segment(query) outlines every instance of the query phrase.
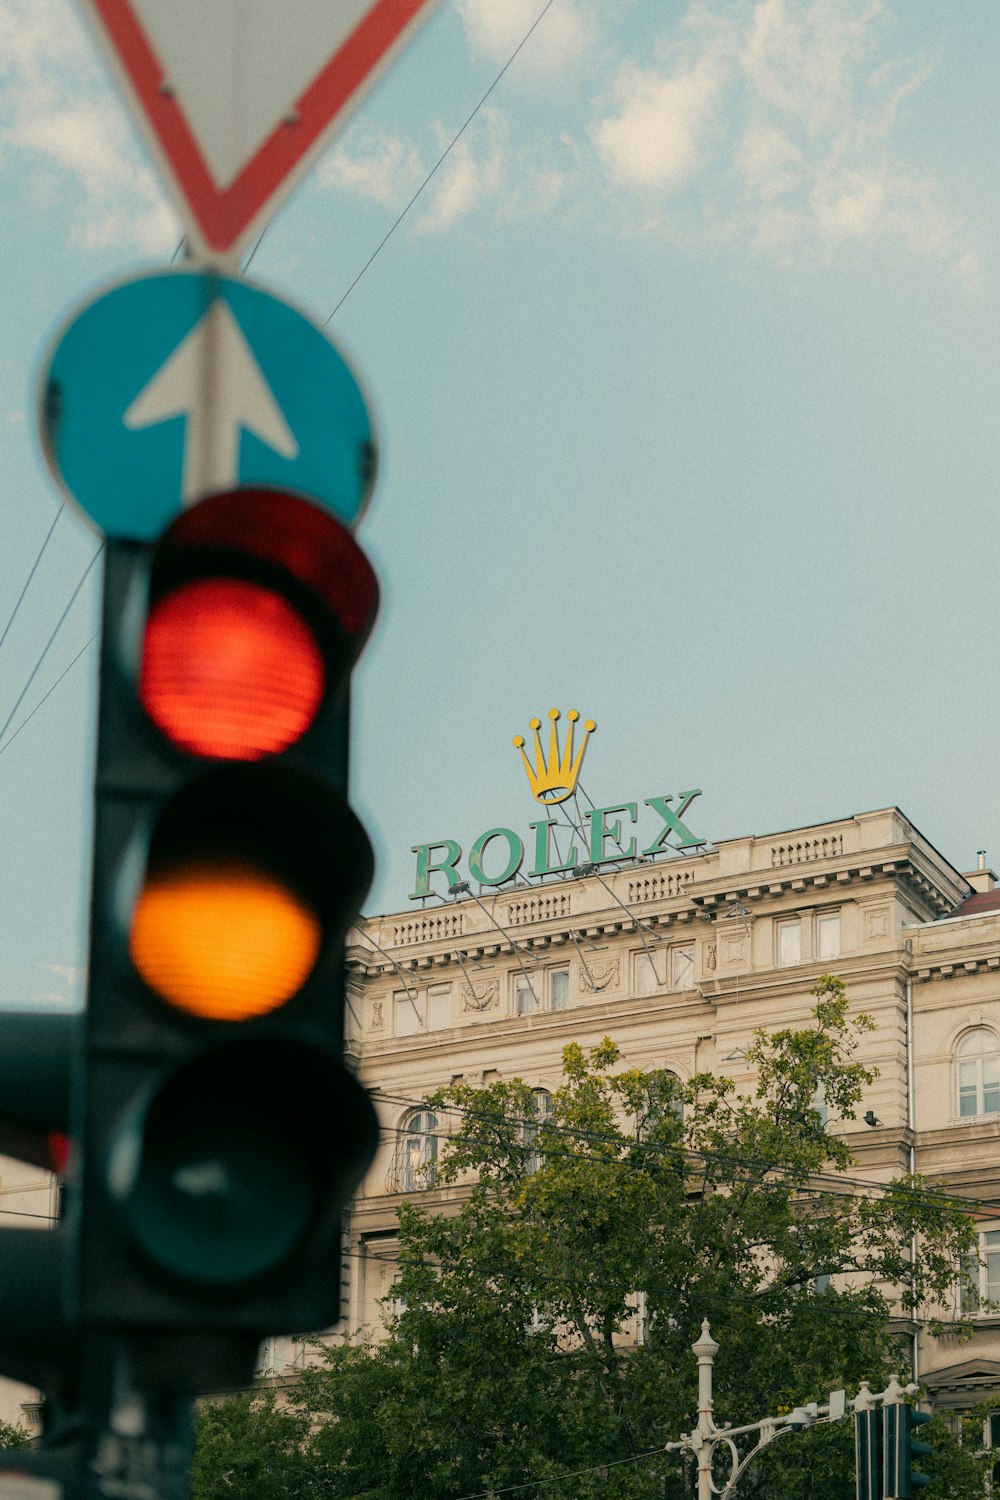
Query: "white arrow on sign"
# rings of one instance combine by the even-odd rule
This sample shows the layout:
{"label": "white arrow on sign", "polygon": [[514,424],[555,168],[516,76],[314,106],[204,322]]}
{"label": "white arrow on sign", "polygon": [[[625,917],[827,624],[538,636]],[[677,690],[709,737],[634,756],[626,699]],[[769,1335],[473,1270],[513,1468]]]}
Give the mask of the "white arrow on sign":
{"label": "white arrow on sign", "polygon": [[283,457],[293,461],[301,451],[248,343],[225,301],[217,297],[203,317],[164,362],[124,412],[123,422],[131,430],[141,429],[182,415],[186,420],[181,499],[188,505],[205,496],[235,488],[239,479],[239,447],[241,430],[248,430]]}

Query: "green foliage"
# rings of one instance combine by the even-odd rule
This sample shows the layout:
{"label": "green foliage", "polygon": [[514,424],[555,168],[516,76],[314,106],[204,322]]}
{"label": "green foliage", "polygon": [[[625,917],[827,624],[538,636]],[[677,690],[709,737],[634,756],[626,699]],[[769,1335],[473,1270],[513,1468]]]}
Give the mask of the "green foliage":
{"label": "green foliage", "polygon": [[24,1448],[28,1446],[30,1441],[30,1432],[21,1424],[12,1425],[0,1420],[0,1450]]}
{"label": "green foliage", "polygon": [[192,1500],[286,1500],[310,1500],[322,1493],[316,1488],[308,1452],[310,1421],[303,1411],[280,1404],[273,1390],[263,1390],[199,1408],[196,1423],[196,1448],[192,1476]]}
{"label": "green foliage", "polygon": [[[462,1188],[441,1214],[410,1201],[399,1212],[399,1271],[386,1338],[329,1349],[290,1397],[306,1427],[298,1496],[322,1495],[330,1500],[453,1500],[574,1473],[558,1493],[579,1500],[655,1500],[692,1494],[692,1461],[661,1451],[697,1421],[697,1377],[691,1348],[707,1318],[720,1349],[715,1368],[716,1416],[733,1424],[755,1421],[868,1379],[875,1390],[904,1366],[888,1328],[885,1283],[915,1312],[952,1291],[957,1261],[975,1244],[974,1228],[958,1206],[907,1178],[881,1193],[849,1179],[850,1151],[831,1129],[852,1116],[872,1075],[854,1056],[870,1019],[850,1016],[842,982],[826,975],[816,985],[813,1026],[755,1035],[747,1056],[758,1080],[754,1095],[706,1072],[682,1086],[669,1072],[618,1069],[619,1051],[609,1039],[589,1051],[569,1045],[550,1119],[538,1120],[532,1089],[517,1079],[479,1090],[458,1082],[428,1102],[455,1127],[441,1154],[439,1180]],[[850,1423],[782,1439],[741,1480],[740,1496],[838,1498],[854,1493]],[[977,1471],[943,1438],[949,1500],[980,1500]],[[195,1500],[252,1493],[203,1478]],[[221,1472],[202,1437],[199,1474]],[[636,1343],[636,1306],[645,1304],[644,1338]],[[915,1265],[908,1252],[915,1232],[921,1249]],[[831,1116],[828,1128],[816,1103],[822,1097]],[[237,1413],[244,1431],[254,1406]],[[285,1494],[271,1482],[257,1493]]]}

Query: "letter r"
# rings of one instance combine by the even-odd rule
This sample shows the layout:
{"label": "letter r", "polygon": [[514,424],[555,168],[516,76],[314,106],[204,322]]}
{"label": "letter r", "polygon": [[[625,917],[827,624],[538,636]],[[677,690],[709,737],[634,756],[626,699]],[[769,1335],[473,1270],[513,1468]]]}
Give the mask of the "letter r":
{"label": "letter r", "polygon": [[[415,890],[409,895],[410,900],[421,899],[432,894],[430,883],[430,875],[435,872],[442,872],[447,874],[449,893],[462,882],[455,868],[462,856],[461,846],[455,841],[450,839],[443,839],[435,842],[413,846],[411,852],[417,854]],[[432,853],[437,850],[443,850],[446,856],[440,860],[432,860]]]}

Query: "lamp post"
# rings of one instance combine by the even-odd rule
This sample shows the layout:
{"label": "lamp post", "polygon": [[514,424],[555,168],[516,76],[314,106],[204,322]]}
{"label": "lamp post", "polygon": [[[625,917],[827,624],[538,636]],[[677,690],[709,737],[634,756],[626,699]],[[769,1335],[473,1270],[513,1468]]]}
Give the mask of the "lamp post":
{"label": "lamp post", "polygon": [[[682,1435],[680,1441],[665,1445],[668,1451],[685,1451],[694,1453],[698,1463],[698,1500],[730,1500],[739,1479],[754,1458],[774,1441],[792,1432],[801,1431],[822,1419],[829,1421],[839,1420],[846,1415],[846,1396],[843,1390],[831,1393],[826,1404],[810,1403],[794,1408],[790,1413],[768,1417],[737,1427],[717,1425],[714,1418],[713,1389],[713,1373],[714,1361],[720,1347],[711,1335],[709,1322],[706,1318],[702,1323],[701,1336],[691,1349],[698,1361],[698,1422],[691,1433]],[[730,1464],[729,1473],[720,1486],[714,1479],[713,1468],[716,1450],[720,1447],[727,1448]],[[757,1439],[753,1446],[741,1452],[735,1439],[755,1434]]]}

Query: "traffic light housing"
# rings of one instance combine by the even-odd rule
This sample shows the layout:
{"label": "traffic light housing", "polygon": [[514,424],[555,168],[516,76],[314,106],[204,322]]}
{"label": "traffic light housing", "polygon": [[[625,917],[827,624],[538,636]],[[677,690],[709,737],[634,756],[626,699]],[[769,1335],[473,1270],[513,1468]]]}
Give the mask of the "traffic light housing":
{"label": "traffic light housing", "polygon": [[872,1407],[864,1410],[856,1409],[854,1415],[856,1500],[883,1500],[883,1414],[880,1408]]}
{"label": "traffic light housing", "polygon": [[373,572],[350,532],[331,514],[294,493],[256,487],[215,495],[184,511],[154,546],[109,537],[105,578],[84,1090],[79,1123],[84,1171],[72,1203],[79,1243],[70,1301],[86,1324],[129,1330],[230,1332],[252,1342],[268,1333],[322,1329],[336,1322],[340,1308],[339,1213],[373,1157],[378,1128],[372,1104],[343,1061],[343,943],[373,876],[369,839],[347,803],[349,675],[374,621],[379,594]]}
{"label": "traffic light housing", "polygon": [[914,1490],[928,1486],[932,1482],[929,1476],[913,1468],[913,1457],[922,1457],[931,1453],[931,1445],[914,1437],[914,1430],[931,1421],[931,1415],[905,1403],[887,1403],[884,1410],[885,1433],[884,1437],[885,1467],[884,1500],[911,1500]]}

